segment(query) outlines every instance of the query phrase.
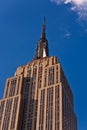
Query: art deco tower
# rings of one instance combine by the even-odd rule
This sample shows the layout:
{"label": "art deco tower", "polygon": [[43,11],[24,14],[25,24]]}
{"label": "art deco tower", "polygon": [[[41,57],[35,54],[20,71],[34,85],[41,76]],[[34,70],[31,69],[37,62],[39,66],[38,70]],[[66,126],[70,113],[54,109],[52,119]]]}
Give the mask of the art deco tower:
{"label": "art deco tower", "polygon": [[23,66],[18,67],[13,77],[7,79],[4,94],[4,96],[2,100],[0,100],[0,130],[77,130],[77,121],[76,116],[74,110],[73,95],[71,89],[65,76],[63,70],[59,61],[57,57],[53,56],[49,56],[48,43],[45,32],[46,28],[46,25],[44,20],[44,23],[42,27],[42,35],[37,45],[36,51],[34,59],[30,62]]}

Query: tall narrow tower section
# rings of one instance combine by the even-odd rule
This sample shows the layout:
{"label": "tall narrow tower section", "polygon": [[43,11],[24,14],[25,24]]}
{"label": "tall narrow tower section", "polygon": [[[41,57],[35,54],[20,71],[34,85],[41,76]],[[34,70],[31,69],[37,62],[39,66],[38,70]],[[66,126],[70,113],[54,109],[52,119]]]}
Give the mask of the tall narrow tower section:
{"label": "tall narrow tower section", "polygon": [[57,57],[55,56],[49,56],[48,42],[46,38],[46,26],[45,19],[42,28],[42,35],[37,45],[36,52],[33,60],[25,65],[23,66],[18,67],[13,77],[7,79],[3,99],[0,100],[0,130],[77,130],[77,120],[76,115],[74,111],[74,107],[73,94],[70,87],[68,82],[65,76],[61,65]]}

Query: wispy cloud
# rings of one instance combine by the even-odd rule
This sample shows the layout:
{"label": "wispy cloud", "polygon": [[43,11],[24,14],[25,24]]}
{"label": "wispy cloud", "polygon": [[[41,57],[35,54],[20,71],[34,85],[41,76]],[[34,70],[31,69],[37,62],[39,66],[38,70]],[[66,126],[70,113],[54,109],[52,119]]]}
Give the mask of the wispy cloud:
{"label": "wispy cloud", "polygon": [[71,33],[70,32],[66,32],[64,36],[64,38],[70,39],[71,37]]}
{"label": "wispy cloud", "polygon": [[60,4],[71,4],[72,5],[71,10],[76,12],[78,14],[79,18],[87,21],[87,0],[51,0],[51,2],[54,2],[59,5]]}

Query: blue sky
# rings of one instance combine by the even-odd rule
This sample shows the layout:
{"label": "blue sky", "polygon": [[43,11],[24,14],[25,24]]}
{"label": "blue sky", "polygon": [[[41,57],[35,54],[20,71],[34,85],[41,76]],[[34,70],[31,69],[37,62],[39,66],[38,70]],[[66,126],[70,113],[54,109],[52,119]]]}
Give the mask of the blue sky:
{"label": "blue sky", "polygon": [[75,111],[77,115],[78,123],[78,130],[87,130],[87,91],[87,86],[86,82],[87,78],[87,28],[86,9],[84,12],[83,9],[84,5],[81,5],[77,6],[76,3],[68,2],[70,3],[65,4],[65,1],[61,2],[61,0],[55,0],[55,2],[53,2],[49,0],[43,0],[45,1],[39,0],[2,0],[4,1],[0,1],[0,62],[0,98],[2,98],[4,90],[6,78],[11,77],[13,76],[18,66],[23,65],[32,60],[34,56],[37,43],[41,35],[41,28],[43,21],[44,16],[46,16],[47,29],[46,32],[49,43],[50,56],[54,55],[58,57],[62,65],[64,71],[68,80],[74,95],[74,103]]}

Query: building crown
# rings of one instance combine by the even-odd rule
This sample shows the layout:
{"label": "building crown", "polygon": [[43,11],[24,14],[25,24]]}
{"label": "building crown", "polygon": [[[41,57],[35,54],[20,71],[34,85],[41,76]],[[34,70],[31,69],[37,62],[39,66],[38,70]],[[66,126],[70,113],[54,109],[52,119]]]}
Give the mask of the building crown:
{"label": "building crown", "polygon": [[48,42],[46,38],[46,20],[44,16],[44,21],[42,27],[42,35],[39,41],[38,42],[36,49],[36,51],[34,59],[38,59],[49,56]]}

